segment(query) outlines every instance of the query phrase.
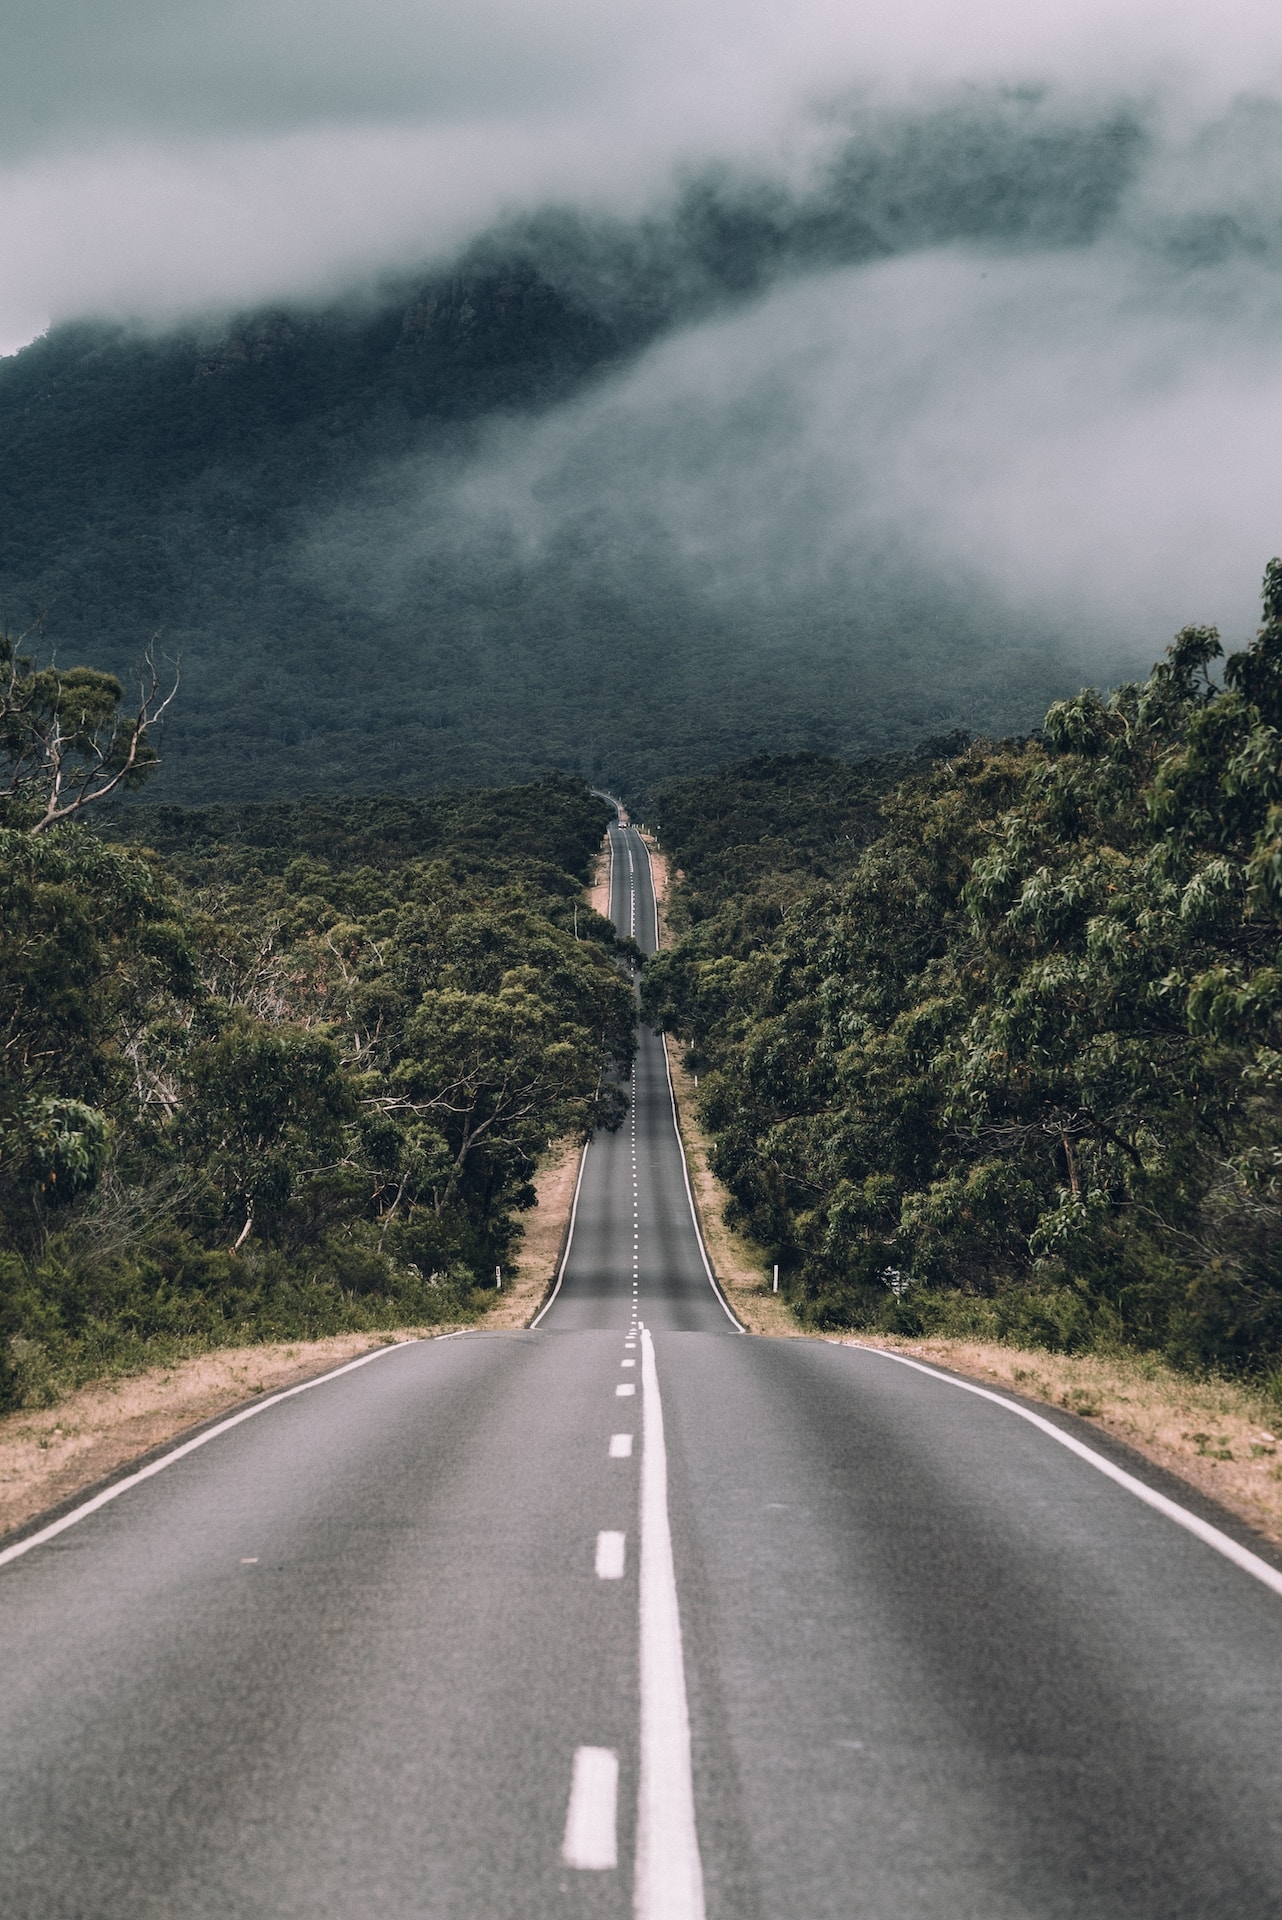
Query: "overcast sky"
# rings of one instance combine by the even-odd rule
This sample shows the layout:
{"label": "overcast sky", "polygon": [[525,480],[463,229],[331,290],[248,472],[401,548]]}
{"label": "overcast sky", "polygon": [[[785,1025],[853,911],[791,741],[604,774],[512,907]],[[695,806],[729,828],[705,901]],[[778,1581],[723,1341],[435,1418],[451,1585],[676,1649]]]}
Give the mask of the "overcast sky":
{"label": "overcast sky", "polygon": [[965,82],[1049,82],[1086,95],[1133,96],[1169,112],[1215,114],[1237,91],[1282,92],[1282,27],[1269,0],[1262,0],[970,0],[554,0],[210,0],[4,0],[0,42],[0,345],[11,349],[55,319],[88,312],[156,318],[328,289],[383,267],[419,260],[457,244],[504,209],[552,197],[632,209],[662,194],[678,165],[710,155],[801,165],[828,101],[839,94],[919,94]]}
{"label": "overcast sky", "polygon": [[199,0],[0,0],[0,349],[13,350],[55,320],[94,314],[158,324],[278,298],[324,296],[389,269],[443,257],[506,212],[556,201],[629,213],[662,209],[685,168],[712,160],[805,184],[824,148],[888,106],[907,106],[927,129],[936,103],[1040,86],[1065,125],[1125,108],[1148,132],[1124,200],[1089,248],[1026,244],[1005,258],[960,246],[783,282],[746,307],[663,341],[618,380],[547,419],[497,429],[445,508],[407,471],[400,519],[367,531],[367,553],[413,568],[427,522],[482,551],[500,523],[514,550],[554,541],[611,498],[623,541],[641,509],[701,593],[749,608],[793,592],[801,632],[815,580],[848,599],[887,556],[976,581],[1017,620],[1079,639],[1084,672],[1141,667],[1183,621],[1220,621],[1235,638],[1251,629],[1262,563],[1282,546],[1282,497],[1275,450],[1282,399],[1282,14],[1271,0],[714,0]]}

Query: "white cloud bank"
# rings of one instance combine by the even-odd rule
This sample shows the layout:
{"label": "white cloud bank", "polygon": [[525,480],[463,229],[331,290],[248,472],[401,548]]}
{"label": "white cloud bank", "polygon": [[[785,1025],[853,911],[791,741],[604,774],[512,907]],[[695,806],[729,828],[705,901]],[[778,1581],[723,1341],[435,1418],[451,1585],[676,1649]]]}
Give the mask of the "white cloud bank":
{"label": "white cloud bank", "polygon": [[342,514],[320,544],[358,597],[414,595],[416,582],[471,551],[477,577],[506,565],[535,569],[557,551],[594,551],[607,571],[613,554],[647,552],[688,591],[745,622],[776,617],[784,628],[858,601],[870,583],[929,581],[960,608],[981,602],[1002,611],[1005,629],[1058,634],[1083,676],[1143,672],[1180,625],[1216,621],[1239,643],[1256,623],[1262,562],[1282,545],[1282,482],[1276,456],[1276,423],[1282,416],[1282,279],[1265,263],[1171,279],[1110,246],[1071,255],[1003,259],[949,248],[788,284],[741,314],[686,331],[654,348],[627,374],[551,416],[492,427],[481,451],[446,483],[436,465],[384,481],[372,518]]}
{"label": "white cloud bank", "polygon": [[969,81],[1053,83],[1099,95],[1125,93],[1211,114],[1241,89],[1282,90],[1282,26],[1274,5],[1228,0],[1211,10],[1190,0],[862,0],[647,0],[547,0],[282,0],[53,0],[22,9],[10,0],[0,101],[0,341],[12,346],[51,320],[91,312],[154,319],[327,290],[378,269],[433,256],[508,209],[555,197],[627,208],[656,193],[677,165],[712,157],[782,163],[817,104],[849,90],[901,96]]}
{"label": "white cloud bank", "polygon": [[[681,167],[715,159],[796,177],[841,134],[851,101],[925,103],[963,85],[1049,84],[1071,111],[1128,101],[1144,116],[1152,141],[1120,214],[1089,248],[987,256],[975,249],[930,252],[781,285],[748,309],[659,344],[628,374],[541,422],[500,429],[448,495],[407,473],[399,502],[366,537],[381,569],[394,532],[407,570],[454,542],[536,552],[585,527],[604,555],[645,533],[696,592],[727,606],[792,608],[859,593],[861,580],[922,568],[1071,640],[1089,671],[1142,665],[1184,621],[1217,619],[1238,637],[1251,627],[1260,565],[1282,542],[1275,445],[1282,391],[1282,94],[1282,17],[1268,0],[943,0],[627,0],[308,0],[53,0],[23,12],[0,86],[0,342],[14,347],[52,319],[92,313],[161,322],[290,296],[314,296],[456,248],[504,212],[555,200],[628,212],[661,201]],[[1219,265],[1196,265],[1172,243],[1204,229],[1232,239]]]}

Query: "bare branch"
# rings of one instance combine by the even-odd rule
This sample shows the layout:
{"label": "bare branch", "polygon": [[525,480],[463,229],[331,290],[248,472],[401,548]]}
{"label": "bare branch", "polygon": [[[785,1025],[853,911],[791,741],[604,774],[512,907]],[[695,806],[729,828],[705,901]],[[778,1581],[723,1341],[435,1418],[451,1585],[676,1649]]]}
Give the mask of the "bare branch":
{"label": "bare branch", "polygon": [[111,675],[88,668],[61,669],[54,661],[44,666],[20,651],[22,642],[0,634],[0,800],[18,811],[13,823],[36,835],[148,777],[159,763],[152,736],[178,693],[181,672],[174,662],[172,683],[163,692],[154,643],[145,655],[137,708],[130,718],[120,716],[121,686]]}

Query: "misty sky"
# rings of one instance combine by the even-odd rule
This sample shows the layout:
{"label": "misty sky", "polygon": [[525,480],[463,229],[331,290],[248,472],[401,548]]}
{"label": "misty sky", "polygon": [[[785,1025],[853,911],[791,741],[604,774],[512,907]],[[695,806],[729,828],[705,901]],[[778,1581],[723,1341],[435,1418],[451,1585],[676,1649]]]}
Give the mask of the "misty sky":
{"label": "misty sky", "polygon": [[644,515],[710,598],[763,604],[797,578],[842,575],[911,547],[935,573],[979,580],[993,601],[1080,634],[1083,659],[1141,663],[1184,620],[1218,620],[1235,636],[1251,626],[1262,562],[1282,545],[1282,501],[1274,451],[1282,390],[1282,15],[1256,0],[845,0],[545,0],[46,0],[38,7],[7,0],[0,71],[0,347],[12,350],[53,321],[88,313],[158,323],[274,299],[321,297],[391,269],[442,259],[504,214],[555,202],[630,216],[661,212],[682,177],[711,161],[800,191],[860,119],[1008,89],[1043,89],[1064,121],[1128,111],[1145,139],[1117,213],[1087,246],[922,246],[869,266],[792,275],[743,306],[662,341],[614,383],[541,422],[495,430],[444,506],[434,478],[433,534],[415,521],[416,477],[408,472],[397,540],[405,568],[440,531],[537,549],[605,500],[619,530]]}
{"label": "misty sky", "polygon": [[504,209],[551,197],[633,208],[660,194],[676,168],[713,155],[772,168],[804,166],[833,100],[920,96],[961,84],[1051,84],[1079,95],[1140,99],[1172,118],[1212,118],[1240,91],[1282,96],[1282,27],[1269,0],[931,0],[541,0],[214,0],[5,0],[0,65],[0,345],[15,346],[52,320],[87,311],[155,316],[327,289],[368,271],[452,247]]}

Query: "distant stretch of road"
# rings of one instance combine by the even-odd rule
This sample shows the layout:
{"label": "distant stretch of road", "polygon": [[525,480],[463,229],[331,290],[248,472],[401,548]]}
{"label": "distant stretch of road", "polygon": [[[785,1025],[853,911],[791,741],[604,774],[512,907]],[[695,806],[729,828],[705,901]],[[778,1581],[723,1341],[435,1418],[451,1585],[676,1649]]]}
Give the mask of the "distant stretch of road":
{"label": "distant stretch of road", "polygon": [[[536,1327],[554,1332],[627,1326],[634,1292],[644,1301],[644,1319],[652,1332],[738,1332],[738,1323],[716,1289],[695,1224],[662,1039],[643,1026],[639,1032],[628,1119],[618,1133],[598,1132],[588,1147],[577,1197],[573,1234],[564,1273]],[[611,918],[647,954],[657,950],[658,931],[650,862],[644,841],[634,827],[614,826],[610,832]]]}
{"label": "distant stretch of road", "polygon": [[[863,1920],[1275,1920],[1282,1907],[1282,1577],[1229,1523],[1074,1423],[861,1348],[742,1334],[708,1276],[690,1208],[660,1043],[643,1034],[632,1116],[588,1147],[560,1289],[531,1332],[473,1334],[392,1348],[219,1424],[67,1524],[30,1533],[0,1552],[0,1914],[7,1920],[553,1920]],[[613,829],[613,917],[647,949],[655,942],[648,862],[637,834]]]}

